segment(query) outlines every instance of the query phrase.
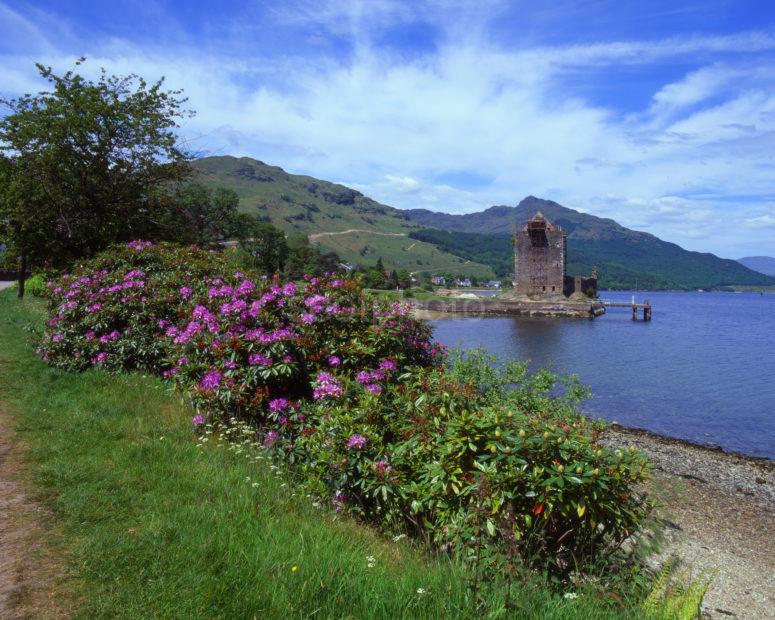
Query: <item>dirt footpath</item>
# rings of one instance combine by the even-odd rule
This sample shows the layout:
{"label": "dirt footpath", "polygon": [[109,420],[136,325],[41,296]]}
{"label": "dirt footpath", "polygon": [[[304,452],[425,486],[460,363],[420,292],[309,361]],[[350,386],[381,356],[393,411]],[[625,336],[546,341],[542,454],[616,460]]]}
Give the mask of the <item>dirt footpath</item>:
{"label": "dirt footpath", "polygon": [[40,542],[45,531],[45,525],[48,515],[42,506],[28,497],[17,481],[21,465],[18,448],[11,433],[11,423],[8,413],[0,401],[0,551],[0,617],[4,620],[15,620],[23,618],[62,618],[66,617],[54,592],[53,584],[57,581],[58,567],[49,556],[49,552]]}

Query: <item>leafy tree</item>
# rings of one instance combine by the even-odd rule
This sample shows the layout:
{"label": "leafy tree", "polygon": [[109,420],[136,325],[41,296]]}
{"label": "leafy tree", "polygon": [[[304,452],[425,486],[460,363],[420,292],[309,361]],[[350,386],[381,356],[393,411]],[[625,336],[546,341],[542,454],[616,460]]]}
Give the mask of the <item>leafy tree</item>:
{"label": "leafy tree", "polygon": [[[72,70],[60,76],[47,67],[37,64],[39,73],[49,84],[49,90],[12,99],[0,99],[9,112],[0,121],[0,151],[3,155],[0,213],[6,239],[26,266],[65,264],[76,257],[89,256],[113,242],[141,237],[158,238],[175,235],[177,223],[169,184],[185,179],[190,172],[186,156],[178,146],[175,131],[178,119],[188,115],[179,91],[164,91],[162,79],[151,84],[137,75],[109,76],[103,69],[96,81],[89,80]],[[80,58],[76,68],[85,62]]]}
{"label": "leafy tree", "polygon": [[251,268],[259,270],[267,274],[282,273],[289,255],[289,248],[283,232],[270,224],[251,218],[240,228],[242,238],[239,242],[239,248],[242,262]]}
{"label": "leafy tree", "polygon": [[298,278],[306,274],[320,275],[324,273],[339,271],[340,258],[334,253],[322,254],[318,248],[310,244],[307,236],[302,234],[289,236],[288,241],[288,258],[285,270],[287,278]]}
{"label": "leafy tree", "polygon": [[396,277],[397,281],[399,287],[404,288],[409,288],[411,285],[411,275],[407,269],[401,269],[397,271]]}
{"label": "leafy tree", "polygon": [[[234,190],[222,188],[211,189],[200,183],[193,182],[180,186],[175,193],[175,205],[183,227],[187,229],[190,242],[204,246],[230,238],[249,238],[256,218],[238,213],[239,199]],[[181,238],[185,234],[181,232]]]}
{"label": "leafy tree", "polygon": [[7,262],[9,256],[14,258],[18,268],[19,276],[18,297],[23,298],[25,291],[25,281],[31,266],[55,251],[57,245],[56,240],[47,235],[41,223],[56,217],[54,210],[44,201],[40,201],[40,208],[33,214],[26,206],[35,200],[35,191],[40,189],[33,187],[29,188],[17,170],[17,160],[0,155],[0,240],[6,244]]}

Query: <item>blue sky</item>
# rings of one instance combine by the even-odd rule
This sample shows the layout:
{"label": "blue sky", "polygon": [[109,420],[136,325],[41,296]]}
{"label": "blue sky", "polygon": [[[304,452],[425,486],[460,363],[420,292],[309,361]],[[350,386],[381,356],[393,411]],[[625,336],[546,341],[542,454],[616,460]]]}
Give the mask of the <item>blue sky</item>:
{"label": "blue sky", "polygon": [[775,253],[775,1],[556,0],[552,2],[482,0],[475,2],[326,1],[238,2],[68,1],[32,2],[0,0],[0,94],[7,97],[38,88],[34,61],[66,71],[81,54],[89,58],[85,71],[135,72],[152,79],[164,75],[170,87],[184,88],[197,114],[180,131],[189,148],[203,154],[249,155],[297,172],[348,184],[389,205],[466,213],[497,204],[514,204],[530,193],[655,234],[685,247],[730,257]]}

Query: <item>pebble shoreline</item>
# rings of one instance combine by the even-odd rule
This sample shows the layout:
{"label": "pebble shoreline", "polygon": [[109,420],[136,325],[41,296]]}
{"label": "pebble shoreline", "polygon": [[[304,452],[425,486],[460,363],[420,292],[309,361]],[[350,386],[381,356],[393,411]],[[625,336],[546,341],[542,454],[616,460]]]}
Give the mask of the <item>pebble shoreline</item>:
{"label": "pebble shoreline", "polygon": [[627,428],[614,424],[602,436],[602,442],[611,447],[636,447],[647,455],[652,465],[652,491],[662,505],[658,512],[665,524],[665,542],[660,553],[652,559],[654,569],[672,554],[677,554],[693,576],[715,574],[703,603],[703,619],[740,618],[762,619],[775,618],[775,460],[753,457],[654,434],[644,430]]}
{"label": "pebble shoreline", "polygon": [[747,497],[769,512],[775,513],[775,461],[764,457],[755,457],[657,434],[641,429],[626,428],[614,423],[603,435],[604,443],[612,446],[631,445],[648,454],[654,470],[709,486],[729,495]]}

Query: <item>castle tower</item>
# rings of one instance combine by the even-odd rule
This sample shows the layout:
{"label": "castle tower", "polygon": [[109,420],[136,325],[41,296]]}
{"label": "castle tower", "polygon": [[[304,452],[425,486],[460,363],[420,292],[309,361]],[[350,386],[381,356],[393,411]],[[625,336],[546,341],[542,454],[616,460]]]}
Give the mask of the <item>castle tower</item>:
{"label": "castle tower", "polygon": [[526,224],[522,229],[516,228],[514,237],[515,259],[515,275],[514,290],[516,294],[534,297],[551,297],[564,295],[567,236],[563,229],[550,223],[539,210]]}

